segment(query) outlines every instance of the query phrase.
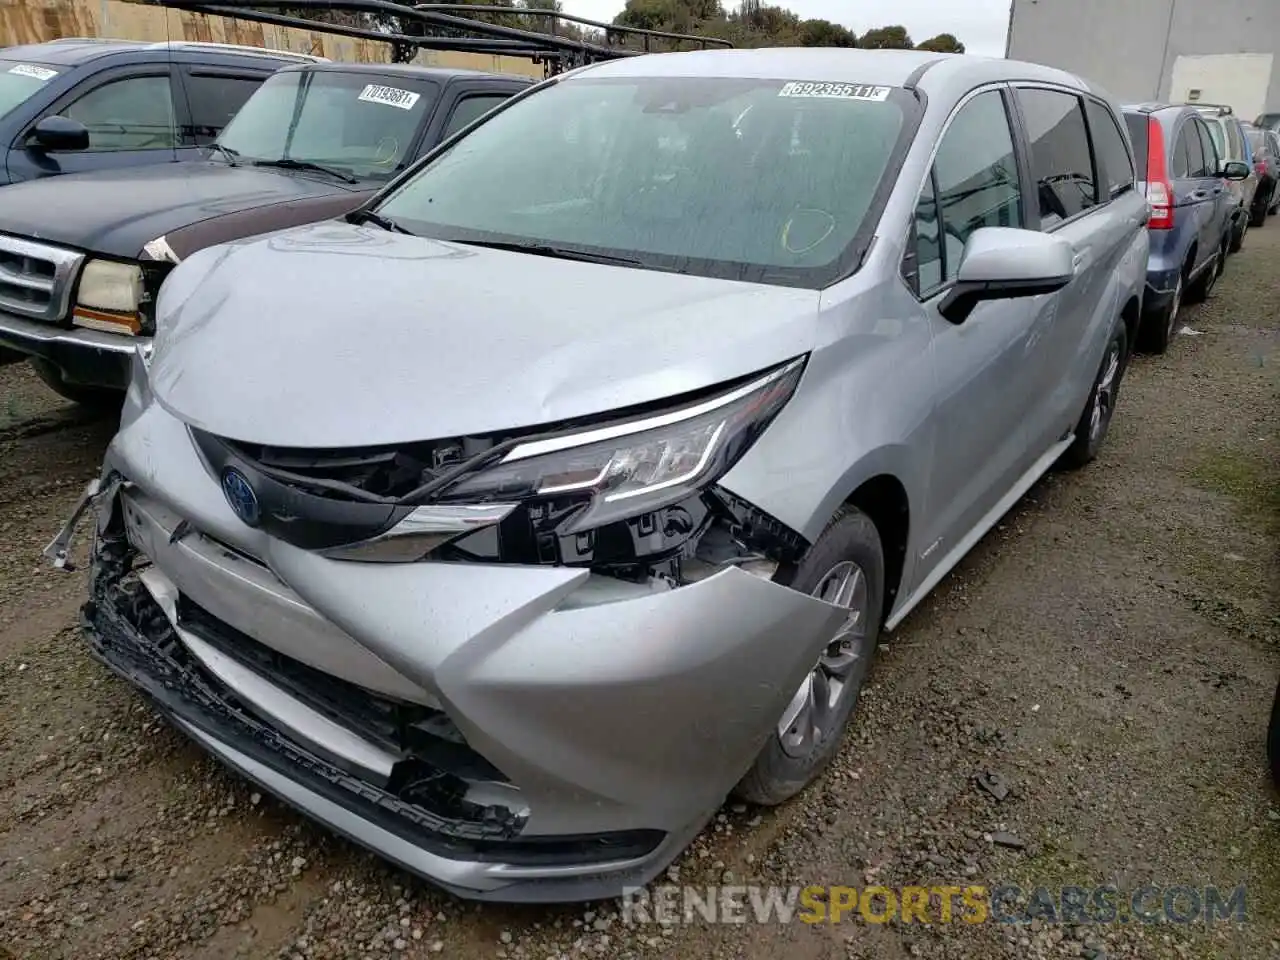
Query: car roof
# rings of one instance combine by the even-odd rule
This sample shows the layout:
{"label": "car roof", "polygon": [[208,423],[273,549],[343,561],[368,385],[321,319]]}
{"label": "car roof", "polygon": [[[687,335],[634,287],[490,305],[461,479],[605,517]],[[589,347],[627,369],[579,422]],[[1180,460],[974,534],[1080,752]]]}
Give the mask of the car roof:
{"label": "car roof", "polygon": [[708,77],[807,81],[896,86],[918,86],[926,92],[956,84],[1024,80],[1052,82],[1084,90],[1092,89],[1089,84],[1072,74],[1046,66],[998,58],[919,51],[820,47],[783,47],[775,48],[719,49],[645,55],[602,62],[574,72],[575,77]]}
{"label": "car roof", "polygon": [[76,39],[15,46],[0,50],[0,56],[7,60],[18,60],[56,65],[71,66],[101,57],[141,49],[145,44],[135,41],[101,39]]}
{"label": "car roof", "polygon": [[381,76],[396,76],[426,78],[445,83],[459,79],[490,78],[521,81],[531,84],[535,81],[531,77],[460,68],[418,66],[413,64],[327,62],[318,64],[302,64],[283,68],[281,72],[320,70],[347,73],[364,73]]}
{"label": "car roof", "polygon": [[1166,111],[1192,111],[1196,108],[1189,104],[1178,104],[1153,101],[1139,103],[1125,104],[1121,108],[1123,112],[1148,114]]}
{"label": "car roof", "polygon": [[56,66],[75,66],[108,56],[164,49],[180,54],[186,52],[205,52],[234,57],[253,57],[273,60],[311,63],[325,59],[295,52],[212,42],[191,42],[185,41],[161,42],[75,37],[0,49],[0,58]]}

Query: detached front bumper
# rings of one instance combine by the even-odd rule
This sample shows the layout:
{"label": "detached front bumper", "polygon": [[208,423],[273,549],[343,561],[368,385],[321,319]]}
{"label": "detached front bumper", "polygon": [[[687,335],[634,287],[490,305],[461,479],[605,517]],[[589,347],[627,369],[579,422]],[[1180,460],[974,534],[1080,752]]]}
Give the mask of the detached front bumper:
{"label": "detached front bumper", "polygon": [[845,612],[732,566],[691,585],[662,589],[610,580],[579,569],[462,563],[363,563],[328,559],[267,537],[235,519],[181,424],[152,402],[126,419],[109,452],[107,468],[128,482],[102,499],[86,626],[95,655],[146,693],[207,749],[282,799],[376,852],[463,896],[514,901],[595,899],[650,880],[684,848],[745,771]]}
{"label": "detached front bumper", "polygon": [[58,367],[67,381],[75,384],[124,390],[129,383],[130,359],[139,344],[148,342],[149,338],[131,337],[90,329],[62,327],[46,322],[23,318],[0,310],[0,362],[16,359],[14,354],[45,359]]}

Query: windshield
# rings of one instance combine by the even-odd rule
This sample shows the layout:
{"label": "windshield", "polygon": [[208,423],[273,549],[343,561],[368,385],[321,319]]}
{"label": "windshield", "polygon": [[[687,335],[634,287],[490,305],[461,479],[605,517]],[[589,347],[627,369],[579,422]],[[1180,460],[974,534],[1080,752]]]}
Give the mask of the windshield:
{"label": "windshield", "polygon": [[445,240],[536,245],[633,261],[657,269],[800,286],[821,286],[836,278],[847,263],[905,130],[904,111],[916,105],[908,93],[886,87],[717,78],[593,78],[565,80],[502,109],[410,178],[380,204],[377,212],[409,231]]}
{"label": "windshield", "polygon": [[26,101],[59,73],[58,69],[36,64],[0,59],[0,117],[4,116]]}
{"label": "windshield", "polygon": [[424,118],[428,116],[437,92],[434,83],[416,78],[323,70],[291,70],[272,75],[255,91],[223,130],[216,142],[244,162],[294,161],[319,164],[365,179],[387,179],[403,167]]}

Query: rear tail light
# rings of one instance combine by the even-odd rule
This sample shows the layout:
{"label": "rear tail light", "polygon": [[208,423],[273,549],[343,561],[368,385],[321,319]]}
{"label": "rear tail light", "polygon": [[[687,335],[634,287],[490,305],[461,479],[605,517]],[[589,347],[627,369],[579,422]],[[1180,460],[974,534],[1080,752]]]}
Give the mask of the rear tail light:
{"label": "rear tail light", "polygon": [[1172,188],[1167,176],[1163,132],[1157,118],[1148,117],[1148,154],[1146,178],[1147,182],[1147,198],[1151,211],[1148,225],[1149,229],[1171,229],[1174,225],[1174,201]]}

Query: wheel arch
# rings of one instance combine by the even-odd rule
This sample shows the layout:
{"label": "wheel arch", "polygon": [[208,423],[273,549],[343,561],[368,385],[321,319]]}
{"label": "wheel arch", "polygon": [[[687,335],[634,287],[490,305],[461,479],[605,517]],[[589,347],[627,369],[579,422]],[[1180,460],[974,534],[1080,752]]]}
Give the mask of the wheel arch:
{"label": "wheel arch", "polygon": [[844,505],[858,510],[870,518],[876,528],[884,554],[885,572],[885,586],[880,620],[882,624],[894,606],[902,585],[910,539],[910,499],[906,487],[899,478],[891,473],[878,473],[861,481],[845,498]]}

